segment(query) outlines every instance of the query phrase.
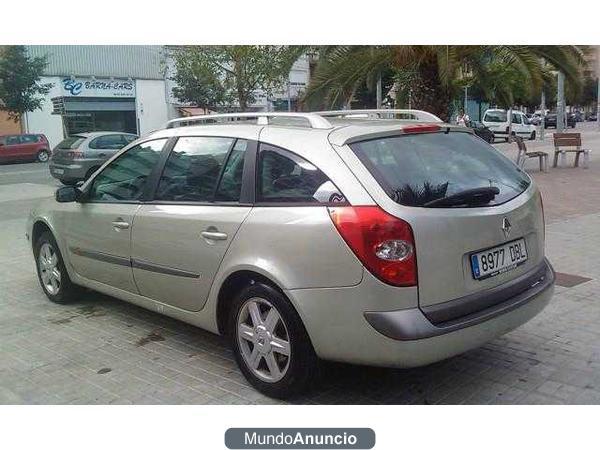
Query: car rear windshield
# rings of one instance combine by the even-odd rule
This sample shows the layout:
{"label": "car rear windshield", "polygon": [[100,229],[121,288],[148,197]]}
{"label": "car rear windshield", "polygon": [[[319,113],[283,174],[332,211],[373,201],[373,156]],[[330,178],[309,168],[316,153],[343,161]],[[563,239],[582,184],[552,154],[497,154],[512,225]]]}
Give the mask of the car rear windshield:
{"label": "car rear windshield", "polygon": [[489,111],[485,113],[484,121],[491,122],[500,123],[507,122],[507,113],[504,111]]}
{"label": "car rear windshield", "polygon": [[79,146],[86,138],[82,136],[70,136],[65,139],[58,144],[56,148],[59,149],[74,149],[79,147]]}
{"label": "car rear windshield", "polygon": [[494,148],[472,134],[463,132],[409,134],[375,139],[351,144],[352,149],[393,200],[401,205],[423,207],[432,202],[439,204],[441,199],[474,189],[497,187],[499,191],[486,206],[500,204],[510,200],[522,193],[530,184],[529,177]]}

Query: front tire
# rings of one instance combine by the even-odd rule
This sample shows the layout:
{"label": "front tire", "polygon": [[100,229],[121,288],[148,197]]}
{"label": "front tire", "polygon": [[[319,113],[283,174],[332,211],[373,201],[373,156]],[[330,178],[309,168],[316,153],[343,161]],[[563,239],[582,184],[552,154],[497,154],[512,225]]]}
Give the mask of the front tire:
{"label": "front tire", "polygon": [[70,186],[74,186],[78,181],[79,180],[63,179],[59,179],[59,180],[63,185]]}
{"label": "front tire", "polygon": [[287,298],[278,290],[268,284],[256,283],[246,287],[237,295],[230,310],[228,332],[235,357],[240,369],[251,385],[267,396],[282,399],[293,397],[307,390],[316,378],[318,371],[318,359],[311,344],[310,339],[298,314]]}
{"label": "front tire", "polygon": [[36,160],[41,163],[47,163],[50,157],[50,153],[46,150],[40,150],[37,155]]}
{"label": "front tire", "polygon": [[532,131],[531,135],[530,136],[529,140],[534,141],[536,138],[536,131]]}
{"label": "front tire", "polygon": [[45,231],[39,237],[35,243],[34,248],[34,253],[38,277],[41,286],[44,292],[50,301],[61,304],[69,303],[74,300],[79,292],[78,287],[72,283],[67,272],[60,250],[53,236],[49,231]]}

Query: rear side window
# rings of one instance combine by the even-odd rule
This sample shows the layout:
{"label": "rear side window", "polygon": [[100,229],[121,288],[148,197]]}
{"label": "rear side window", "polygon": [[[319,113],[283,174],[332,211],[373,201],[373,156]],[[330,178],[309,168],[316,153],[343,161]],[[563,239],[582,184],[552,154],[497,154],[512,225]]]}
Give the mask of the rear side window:
{"label": "rear side window", "polygon": [[507,113],[503,111],[489,111],[485,113],[484,121],[491,122],[500,123],[507,122]]}
{"label": "rear side window", "polygon": [[339,190],[322,171],[306,160],[286,150],[266,144],[261,144],[259,156],[257,202],[286,203],[337,203],[347,201]]}
{"label": "rear side window", "polygon": [[39,137],[36,135],[22,135],[21,138],[21,143],[25,144],[29,144],[38,142],[39,141]]}
{"label": "rear side window", "polygon": [[422,207],[434,201],[473,189],[497,187],[499,192],[486,206],[504,203],[521,194],[530,184],[529,178],[516,166],[488,144],[469,133],[459,132],[429,133],[406,135],[376,139],[352,144],[351,148],[387,192],[392,199],[401,205]]}
{"label": "rear side window", "polygon": [[[156,200],[168,201],[197,202],[214,202],[216,188],[227,160],[230,151],[235,142],[235,138],[209,137],[180,137],[169,156],[159,182],[158,188],[155,196]],[[228,199],[239,200],[239,195],[234,177],[243,169],[237,165],[244,162],[238,159],[239,153],[245,149],[240,142],[236,152],[235,167],[229,166],[228,180],[229,186],[228,193],[224,194]],[[238,188],[241,189],[241,180]]]}
{"label": "rear side window", "polygon": [[70,136],[65,139],[59,143],[56,147],[58,149],[75,149],[79,147],[83,142],[86,138],[82,136]]}

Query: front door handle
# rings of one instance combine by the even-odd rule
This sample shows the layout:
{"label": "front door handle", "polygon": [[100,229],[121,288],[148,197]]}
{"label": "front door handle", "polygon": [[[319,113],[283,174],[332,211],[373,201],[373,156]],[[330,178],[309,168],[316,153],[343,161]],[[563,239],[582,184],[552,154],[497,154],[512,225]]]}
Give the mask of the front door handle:
{"label": "front door handle", "polygon": [[118,230],[121,229],[129,229],[130,225],[131,224],[125,221],[121,218],[119,218],[112,222],[113,227]]}
{"label": "front door handle", "polygon": [[227,234],[222,232],[216,231],[204,231],[202,232],[201,233],[202,237],[209,240],[225,240],[228,238]]}

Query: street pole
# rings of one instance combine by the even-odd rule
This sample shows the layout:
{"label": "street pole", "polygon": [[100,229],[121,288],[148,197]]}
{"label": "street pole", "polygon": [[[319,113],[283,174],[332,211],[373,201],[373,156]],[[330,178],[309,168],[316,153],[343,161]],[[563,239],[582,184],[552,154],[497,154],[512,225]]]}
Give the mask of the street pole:
{"label": "street pole", "polygon": [[557,96],[557,120],[556,129],[558,133],[564,132],[565,110],[564,84],[565,78],[564,73],[558,71]]}
{"label": "street pole", "polygon": [[508,121],[508,138],[507,136],[508,141],[507,142],[511,143],[512,141],[512,124],[513,110],[512,106],[511,106],[508,111],[507,117]]}
{"label": "street pole", "polygon": [[466,85],[464,88],[464,102],[463,111],[465,115],[467,115],[468,103],[468,88]]}
{"label": "street pole", "polygon": [[291,99],[290,86],[290,82],[288,78],[287,87],[287,94],[288,112],[291,112],[292,108],[291,107]]}
{"label": "street pole", "polygon": [[540,140],[544,142],[545,136],[545,130],[546,102],[545,93],[542,89],[541,98],[541,120],[540,124],[541,126],[539,134],[540,136]]}
{"label": "street pole", "polygon": [[379,72],[378,75],[376,90],[376,109],[381,109],[382,107],[382,79],[381,72]]}

